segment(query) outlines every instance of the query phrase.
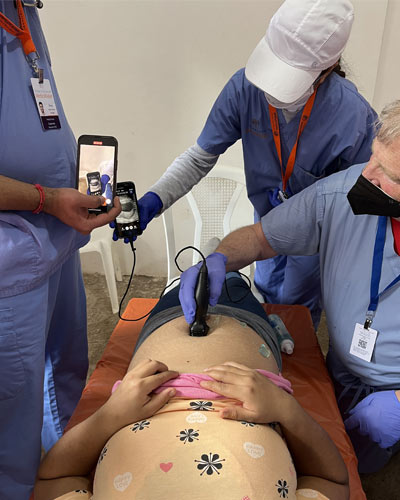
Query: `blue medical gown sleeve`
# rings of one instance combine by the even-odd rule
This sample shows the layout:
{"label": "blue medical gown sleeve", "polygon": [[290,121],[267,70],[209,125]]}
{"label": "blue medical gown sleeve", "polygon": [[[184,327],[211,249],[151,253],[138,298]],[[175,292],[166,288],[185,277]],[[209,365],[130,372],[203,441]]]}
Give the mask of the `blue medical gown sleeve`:
{"label": "blue medical gown sleeve", "polygon": [[[353,143],[345,148],[333,161],[331,166],[328,166],[324,173],[325,177],[333,173],[349,168],[350,166],[359,164],[368,161],[371,155],[371,147],[376,131],[375,125],[378,118],[376,112],[371,108],[366,106],[359,109],[359,113],[354,118],[355,122],[345,122],[348,128],[342,131],[343,136],[352,136]],[[333,135],[340,136],[341,133],[339,129],[333,132]]]}
{"label": "blue medical gown sleeve", "polygon": [[228,82],[223,89],[214,104],[210,112],[205,125],[197,141],[200,147],[211,154],[218,155],[223,153],[241,137],[241,130],[239,110],[240,108],[240,81],[238,78],[241,72],[237,72]]}
{"label": "blue medical gown sleeve", "polygon": [[323,216],[323,199],[318,199],[316,184],[314,184],[292,197],[266,214],[261,220],[264,235],[271,246],[279,255],[313,255],[319,253],[319,248],[321,233],[321,224]]}

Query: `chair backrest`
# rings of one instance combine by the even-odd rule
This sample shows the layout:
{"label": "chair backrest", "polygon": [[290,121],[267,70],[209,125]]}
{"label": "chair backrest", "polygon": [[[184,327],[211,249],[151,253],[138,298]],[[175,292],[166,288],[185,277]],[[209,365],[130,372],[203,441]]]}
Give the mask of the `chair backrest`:
{"label": "chair backrest", "polygon": [[[243,169],[222,165],[216,165],[207,176],[200,181],[186,196],[195,221],[195,228],[193,246],[203,251],[210,239],[214,237],[221,239],[233,230],[231,222],[234,211],[240,201],[246,197],[245,178]],[[169,208],[162,214],[167,248],[168,272],[168,284],[179,275],[174,262],[176,253],[175,236],[172,212]],[[249,277],[253,275],[253,266],[249,266],[242,271]],[[251,223],[253,219],[253,213],[250,205],[246,223]],[[193,250],[192,264],[199,262],[199,254]]]}

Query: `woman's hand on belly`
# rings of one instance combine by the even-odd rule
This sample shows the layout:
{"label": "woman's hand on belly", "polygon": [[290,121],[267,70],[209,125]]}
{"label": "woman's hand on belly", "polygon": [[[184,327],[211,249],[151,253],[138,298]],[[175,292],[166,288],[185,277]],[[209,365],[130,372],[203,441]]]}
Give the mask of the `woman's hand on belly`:
{"label": "woman's hand on belly", "polygon": [[126,374],[121,383],[106,403],[93,414],[64,434],[50,450],[41,463],[38,475],[38,479],[54,479],[72,476],[86,476],[92,471],[105,444],[118,430],[134,422],[150,417],[162,407],[175,393],[175,389],[170,388],[158,394],[152,394],[152,391],[162,384],[179,375],[177,371],[170,371],[165,364],[158,361],[144,359],[137,366]]}
{"label": "woman's hand on belly", "polygon": [[102,418],[111,423],[116,431],[133,422],[147,418],[151,416],[164,406],[170,398],[174,396],[176,391],[173,388],[167,389],[158,394],[152,394],[152,391],[166,382],[178,376],[180,372],[168,370],[167,365],[158,361],[147,359],[142,361],[125,375],[121,383],[101,409],[102,413]]}
{"label": "woman's hand on belly", "polygon": [[216,381],[202,381],[201,385],[205,388],[216,392],[227,397],[239,400],[243,406],[231,406],[220,410],[220,417],[250,422],[265,423],[279,422],[284,437],[288,448],[292,456],[298,478],[298,486],[312,488],[324,494],[332,500],[343,500],[349,498],[348,476],[346,467],[338,450],[328,435],[301,407],[291,395],[279,388],[265,377],[256,371],[238,363],[228,362],[205,370]]}
{"label": "woman's hand on belly", "polygon": [[241,420],[264,424],[281,421],[283,415],[287,412],[293,398],[287,393],[257,371],[235,362],[226,362],[226,363],[203,370],[216,381],[203,381],[199,384],[206,389],[211,390],[226,397],[235,399],[241,402],[241,406],[234,405],[225,408],[220,411],[220,417],[237,420]]}

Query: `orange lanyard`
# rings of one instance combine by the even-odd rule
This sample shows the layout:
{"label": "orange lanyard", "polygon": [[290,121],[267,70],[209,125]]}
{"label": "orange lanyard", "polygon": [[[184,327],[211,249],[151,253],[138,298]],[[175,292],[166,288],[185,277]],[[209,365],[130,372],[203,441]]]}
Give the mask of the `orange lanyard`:
{"label": "orange lanyard", "polygon": [[298,143],[300,137],[309,119],[314,103],[318,86],[317,85],[313,93],[309,98],[305,106],[301,117],[296,140],[289,157],[286,167],[285,172],[283,170],[281,148],[281,144],[279,124],[278,114],[276,108],[269,104],[269,114],[273,133],[273,137],[281,168],[282,188],[283,193],[285,193],[288,181],[293,171],[296,158]]}
{"label": "orange lanyard", "polygon": [[[16,3],[19,20],[19,27],[17,26],[3,14],[0,11],[0,26],[12,35],[20,39],[26,57],[34,72],[37,73],[39,72],[36,62],[39,57],[35,45],[33,41],[25,15],[21,0],[16,0]],[[29,57],[31,53],[35,53],[33,57]]]}

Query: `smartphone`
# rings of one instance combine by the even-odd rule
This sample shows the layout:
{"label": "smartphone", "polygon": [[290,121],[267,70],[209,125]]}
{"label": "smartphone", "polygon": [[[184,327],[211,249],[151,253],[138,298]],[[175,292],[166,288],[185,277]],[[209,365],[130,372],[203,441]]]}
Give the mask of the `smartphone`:
{"label": "smartphone", "polygon": [[118,237],[122,238],[140,235],[142,232],[140,228],[140,224],[136,193],[134,183],[130,181],[123,182],[117,182],[116,193],[119,198],[122,210],[116,219],[116,229]]}
{"label": "smartphone", "polygon": [[106,199],[101,207],[94,209],[89,209],[89,212],[97,214],[107,212],[112,208],[116,189],[117,162],[118,142],[114,137],[110,136],[88,135],[81,135],[78,140],[77,169],[77,173],[76,188],[83,194],[95,195],[96,196],[101,195]]}
{"label": "smartphone", "polygon": [[93,195],[100,195],[102,194],[101,185],[101,177],[99,172],[91,172],[87,174],[88,194]]}

